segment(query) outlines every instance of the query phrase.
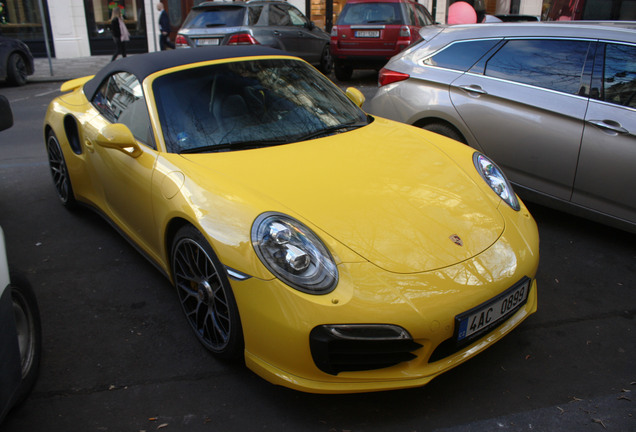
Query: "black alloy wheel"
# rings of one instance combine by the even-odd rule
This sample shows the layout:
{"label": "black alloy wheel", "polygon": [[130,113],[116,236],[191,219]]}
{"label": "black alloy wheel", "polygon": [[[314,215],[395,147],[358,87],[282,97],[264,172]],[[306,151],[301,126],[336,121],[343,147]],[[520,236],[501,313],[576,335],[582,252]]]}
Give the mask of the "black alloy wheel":
{"label": "black alloy wheel", "polygon": [[209,244],[198,230],[188,225],[179,229],[173,243],[171,258],[171,265],[174,282],[183,311],[191,327],[202,344],[219,358],[230,359],[239,359],[243,354],[244,344],[238,308],[225,269],[216,256]]}
{"label": "black alloy wheel", "polygon": [[70,209],[74,207],[76,204],[72,186],[61,147],[55,133],[51,132],[48,133],[46,146],[48,155],[50,169],[57,194],[60,200],[64,206]]}

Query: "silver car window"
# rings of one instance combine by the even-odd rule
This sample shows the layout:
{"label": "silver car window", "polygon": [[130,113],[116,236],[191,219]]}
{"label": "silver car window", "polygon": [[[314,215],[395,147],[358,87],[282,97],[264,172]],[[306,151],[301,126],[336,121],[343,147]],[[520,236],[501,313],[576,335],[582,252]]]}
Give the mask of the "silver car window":
{"label": "silver car window", "polygon": [[460,71],[466,71],[472,67],[478,60],[498,43],[501,39],[488,39],[484,40],[461,41],[452,44],[436,54],[424,60],[424,64],[431,66],[435,66]]}
{"label": "silver car window", "polygon": [[486,62],[485,75],[493,77],[558,91],[570,94],[579,94],[582,87],[582,75],[591,42],[582,40],[521,39],[509,41]]}
{"label": "silver car window", "polygon": [[606,44],[603,80],[603,100],[616,104],[636,108],[636,46],[615,44]]}

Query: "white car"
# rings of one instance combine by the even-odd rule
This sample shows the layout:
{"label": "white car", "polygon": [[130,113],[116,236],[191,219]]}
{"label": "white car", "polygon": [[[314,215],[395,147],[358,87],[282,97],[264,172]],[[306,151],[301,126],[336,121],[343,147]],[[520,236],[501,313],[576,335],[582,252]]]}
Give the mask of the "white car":
{"label": "white car", "polygon": [[[3,231],[0,227],[0,423],[13,407],[25,399],[34,385],[37,377],[41,352],[41,341],[42,337],[39,311],[35,295],[29,283],[23,278],[10,273],[8,264]],[[14,123],[9,103],[4,96],[0,96],[0,131],[8,128]]]}

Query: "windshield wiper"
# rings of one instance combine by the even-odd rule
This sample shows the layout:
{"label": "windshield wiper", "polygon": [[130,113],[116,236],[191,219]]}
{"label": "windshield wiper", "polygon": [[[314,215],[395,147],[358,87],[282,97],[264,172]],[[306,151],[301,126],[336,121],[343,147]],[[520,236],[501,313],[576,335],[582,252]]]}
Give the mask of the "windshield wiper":
{"label": "windshield wiper", "polygon": [[366,126],[369,122],[355,122],[351,123],[346,123],[330,127],[317,131],[304,135],[297,137],[295,141],[304,141],[314,139],[320,137],[327,136],[335,134],[339,132],[344,132]]}
{"label": "windshield wiper", "polygon": [[233,142],[213,145],[209,145],[181,150],[179,153],[180,154],[207,153],[253,149],[286,144],[290,142],[289,140],[257,140],[255,141]]}

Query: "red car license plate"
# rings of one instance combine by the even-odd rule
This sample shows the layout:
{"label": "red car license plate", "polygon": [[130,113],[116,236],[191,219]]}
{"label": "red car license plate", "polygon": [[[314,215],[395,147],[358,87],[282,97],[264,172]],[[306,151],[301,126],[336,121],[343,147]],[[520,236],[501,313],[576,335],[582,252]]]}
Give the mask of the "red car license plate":
{"label": "red car license plate", "polygon": [[366,38],[377,38],[381,35],[379,30],[360,30],[355,32],[355,37]]}

